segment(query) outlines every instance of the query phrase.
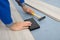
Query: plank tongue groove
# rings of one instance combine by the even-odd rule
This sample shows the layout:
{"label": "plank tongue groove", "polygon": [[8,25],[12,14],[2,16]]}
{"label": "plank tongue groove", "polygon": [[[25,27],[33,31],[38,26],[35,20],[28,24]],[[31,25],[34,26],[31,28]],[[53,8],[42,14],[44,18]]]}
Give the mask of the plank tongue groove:
{"label": "plank tongue groove", "polygon": [[37,0],[36,1],[34,0],[25,0],[26,3],[35,8],[39,10],[40,11],[41,11],[47,15],[55,20],[60,21],[60,8],[54,6],[41,1]]}

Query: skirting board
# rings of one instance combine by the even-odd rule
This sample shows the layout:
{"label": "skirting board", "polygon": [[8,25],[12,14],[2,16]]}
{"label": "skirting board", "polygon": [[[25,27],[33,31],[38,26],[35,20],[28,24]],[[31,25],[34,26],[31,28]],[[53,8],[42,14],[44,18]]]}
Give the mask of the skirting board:
{"label": "skirting board", "polygon": [[47,15],[55,20],[60,21],[60,8],[54,6],[41,1],[37,0],[36,1],[34,0],[25,0],[25,4],[26,3],[31,6],[37,9]]}

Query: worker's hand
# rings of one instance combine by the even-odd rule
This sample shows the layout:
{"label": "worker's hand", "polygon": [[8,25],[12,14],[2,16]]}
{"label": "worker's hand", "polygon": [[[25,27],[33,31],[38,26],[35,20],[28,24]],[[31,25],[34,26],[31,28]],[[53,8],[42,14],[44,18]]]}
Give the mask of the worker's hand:
{"label": "worker's hand", "polygon": [[13,26],[9,28],[14,31],[18,31],[29,28],[29,25],[30,27],[32,23],[30,21],[27,21],[23,22],[18,22],[12,25]]}
{"label": "worker's hand", "polygon": [[30,7],[24,6],[22,7],[24,11],[30,14],[32,14],[33,11]]}

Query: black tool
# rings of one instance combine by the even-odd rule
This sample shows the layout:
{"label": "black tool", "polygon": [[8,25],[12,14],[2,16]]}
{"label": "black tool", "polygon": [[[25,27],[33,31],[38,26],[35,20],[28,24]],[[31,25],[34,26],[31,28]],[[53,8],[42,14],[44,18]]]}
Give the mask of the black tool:
{"label": "black tool", "polygon": [[30,19],[26,19],[25,21],[29,21],[32,22],[32,25],[29,27],[30,31],[40,28],[40,26],[38,24],[33,18],[28,18]]}

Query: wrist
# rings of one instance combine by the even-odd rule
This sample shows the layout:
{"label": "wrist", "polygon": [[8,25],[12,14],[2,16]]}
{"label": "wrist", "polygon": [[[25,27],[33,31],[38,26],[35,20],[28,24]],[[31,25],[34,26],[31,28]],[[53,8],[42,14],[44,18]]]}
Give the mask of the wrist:
{"label": "wrist", "polygon": [[24,7],[26,6],[25,3],[22,3],[21,6]]}
{"label": "wrist", "polygon": [[19,0],[15,0],[18,4],[18,5],[22,7],[26,5],[25,4],[23,1],[22,4]]}

